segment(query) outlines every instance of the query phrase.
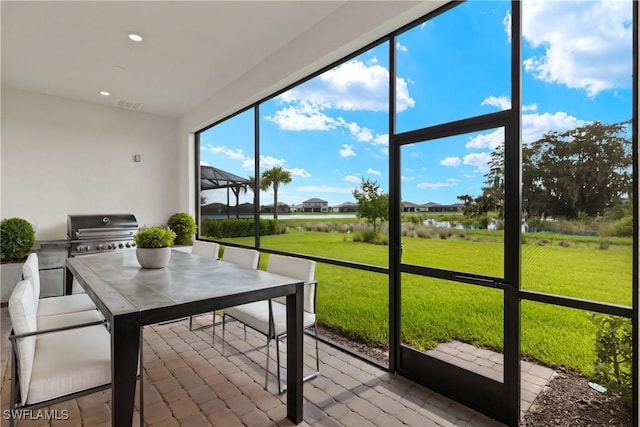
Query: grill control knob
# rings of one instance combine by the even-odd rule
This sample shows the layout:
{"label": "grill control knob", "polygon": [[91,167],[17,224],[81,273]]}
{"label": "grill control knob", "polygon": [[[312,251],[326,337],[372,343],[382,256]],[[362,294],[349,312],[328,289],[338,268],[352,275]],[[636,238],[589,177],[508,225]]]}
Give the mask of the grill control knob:
{"label": "grill control knob", "polygon": [[122,249],[123,247],[124,249],[124,244],[123,243],[119,243],[118,246],[118,248]]}
{"label": "grill control knob", "polygon": [[98,250],[102,251],[104,248],[103,244],[99,244],[97,247]]}
{"label": "grill control knob", "polygon": [[124,245],[128,248],[132,246],[131,245],[130,242],[128,242]]}

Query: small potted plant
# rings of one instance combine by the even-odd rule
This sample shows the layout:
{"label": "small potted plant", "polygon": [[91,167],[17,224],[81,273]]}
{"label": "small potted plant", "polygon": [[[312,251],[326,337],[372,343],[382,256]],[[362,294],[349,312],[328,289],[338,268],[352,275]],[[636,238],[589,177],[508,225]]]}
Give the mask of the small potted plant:
{"label": "small potted plant", "polygon": [[35,240],[35,233],[31,223],[21,218],[10,218],[1,220],[0,227],[0,248],[1,274],[0,278],[2,285],[2,294],[0,299],[3,303],[7,301],[15,286],[21,279],[22,275],[22,266],[24,261],[30,252]]}
{"label": "small potted plant", "polygon": [[189,245],[193,244],[192,237],[197,232],[197,227],[194,219],[188,213],[176,213],[170,217],[167,224],[170,229],[175,232],[176,236],[175,243],[179,245]]}
{"label": "small potted plant", "polygon": [[171,246],[173,245],[176,235],[172,230],[160,227],[152,227],[147,229],[138,231],[133,237],[136,244],[136,254],[138,261],[143,268],[162,268],[166,267],[170,259],[171,251]]}

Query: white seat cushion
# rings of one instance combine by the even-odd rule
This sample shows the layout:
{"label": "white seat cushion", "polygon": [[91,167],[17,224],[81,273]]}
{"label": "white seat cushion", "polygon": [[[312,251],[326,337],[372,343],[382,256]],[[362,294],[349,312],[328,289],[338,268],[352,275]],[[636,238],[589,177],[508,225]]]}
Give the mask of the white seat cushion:
{"label": "white seat cushion", "polygon": [[97,321],[102,321],[103,317],[98,310],[87,310],[82,312],[66,313],[57,315],[41,316],[37,318],[37,326],[38,330],[44,330],[76,325],[84,324]]}
{"label": "white seat cushion", "polygon": [[200,240],[196,240],[193,244],[191,251],[192,254],[214,259],[218,259],[219,246],[217,243],[204,241]]}
{"label": "white seat cushion", "polygon": [[[232,307],[225,309],[225,313],[252,328],[268,336],[269,334],[269,305],[268,301],[264,300]],[[279,335],[286,332],[286,305],[274,301],[272,304],[275,335]],[[303,312],[303,324],[304,328],[312,326],[315,322],[316,318],[315,313]]]}
{"label": "white seat cushion", "polygon": [[110,345],[110,335],[104,326],[100,325],[47,334],[37,336],[36,351],[31,378],[27,394],[27,405],[52,399],[76,392],[107,384],[111,382]]}
{"label": "white seat cushion", "polygon": [[37,315],[38,317],[85,311],[90,310],[96,310],[96,306],[87,294],[72,294],[74,295],[69,295],[45,298],[40,299],[38,304]]}

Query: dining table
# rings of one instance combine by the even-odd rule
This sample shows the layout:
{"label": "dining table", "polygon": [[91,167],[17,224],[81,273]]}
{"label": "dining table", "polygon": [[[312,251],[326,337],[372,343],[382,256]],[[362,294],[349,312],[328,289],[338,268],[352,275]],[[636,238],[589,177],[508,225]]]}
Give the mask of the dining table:
{"label": "dining table", "polygon": [[142,268],[138,262],[135,249],[71,257],[66,259],[65,294],[71,294],[74,277],[103,314],[109,325],[111,337],[111,365],[112,425],[119,427],[131,425],[133,420],[135,392],[143,327],[250,302],[285,296],[287,309],[287,417],[297,425],[303,420],[303,281],[257,269],[244,268],[231,263],[204,257],[173,249],[167,267],[156,269]]}

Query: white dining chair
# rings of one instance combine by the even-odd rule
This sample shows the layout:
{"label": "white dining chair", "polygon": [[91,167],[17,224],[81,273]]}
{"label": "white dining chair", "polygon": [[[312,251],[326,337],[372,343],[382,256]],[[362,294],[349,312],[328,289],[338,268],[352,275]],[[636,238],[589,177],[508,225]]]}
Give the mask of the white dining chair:
{"label": "white dining chair", "polygon": [[[40,298],[40,280],[38,259],[37,254],[31,253],[23,265],[22,269],[23,279],[29,280],[33,289],[37,317],[53,316],[88,311],[97,312],[97,308],[91,299],[87,294],[78,294]],[[74,316],[67,316],[68,319]]]}
{"label": "white dining chair", "polygon": [[[282,393],[285,389],[282,384],[281,379],[280,349],[279,342],[287,336],[286,317],[286,296],[274,299],[266,300],[225,308],[223,316],[223,342],[225,333],[225,319],[230,317],[242,323],[245,328],[245,341],[246,339],[246,326],[266,336],[267,342],[267,357],[264,388],[268,390],[268,383],[270,352],[270,344],[272,340],[276,340],[276,351],[278,392]],[[319,354],[315,302],[317,283],[314,279],[316,261],[271,254],[268,261],[267,271],[281,275],[291,277],[305,282],[304,291],[303,329],[314,327],[315,343],[316,371],[304,377],[304,382],[319,375]]]}
{"label": "white dining chair", "polygon": [[[191,249],[191,253],[195,255],[213,259],[218,259],[219,249],[219,244],[214,242],[210,242],[201,240],[195,240]],[[193,330],[193,316],[189,316],[189,330]],[[214,315],[214,322],[215,320],[215,313]]]}
{"label": "white dining chair", "polygon": [[[93,321],[81,324],[51,327],[46,330],[39,329],[38,324],[36,300],[33,287],[29,280],[23,280],[18,283],[9,300],[8,305],[12,328],[9,337],[12,349],[10,402],[9,406],[10,412],[33,410],[103,390],[110,387],[111,377],[111,337],[104,320]],[[143,420],[142,382],[140,388],[140,425],[144,425]],[[15,426],[18,417],[11,417],[9,423],[11,427]]]}

